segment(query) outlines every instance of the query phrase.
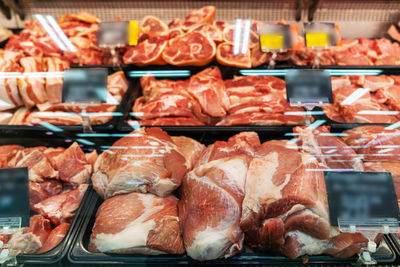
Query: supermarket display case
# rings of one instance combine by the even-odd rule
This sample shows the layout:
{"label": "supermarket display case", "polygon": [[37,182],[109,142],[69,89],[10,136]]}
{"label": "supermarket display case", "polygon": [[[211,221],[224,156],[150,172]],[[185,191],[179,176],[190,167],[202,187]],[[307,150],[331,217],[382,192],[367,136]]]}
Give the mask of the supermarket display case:
{"label": "supermarket display case", "polygon": [[[12,234],[5,234],[0,221],[0,263],[6,258],[5,252],[19,255],[8,258],[12,264],[107,265],[198,265],[231,265],[236,264],[291,265],[307,264],[335,266],[365,264],[394,265],[399,263],[398,207],[396,194],[400,196],[400,1],[293,0],[277,1],[236,0],[192,1],[183,0],[163,1],[100,1],[21,0],[0,2],[0,168],[28,167],[31,225]],[[371,213],[354,223],[346,223],[333,212],[333,191],[326,179],[332,173],[338,178],[342,172],[349,176],[347,193],[355,189],[354,198],[360,192]],[[327,102],[291,101],[294,85],[286,78],[294,73],[305,79],[307,73],[320,73],[324,83],[319,92],[330,92]],[[349,181],[358,177],[377,177],[367,186],[359,186]],[[305,32],[308,22],[315,23],[314,40]],[[388,191],[379,194],[384,177]],[[384,205],[376,208],[371,199],[379,199]],[[348,202],[354,206],[361,197]]]}

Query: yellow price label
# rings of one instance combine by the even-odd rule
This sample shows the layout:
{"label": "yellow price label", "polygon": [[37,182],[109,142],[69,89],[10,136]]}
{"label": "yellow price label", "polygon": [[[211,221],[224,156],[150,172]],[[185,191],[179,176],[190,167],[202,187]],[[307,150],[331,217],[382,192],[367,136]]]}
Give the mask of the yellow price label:
{"label": "yellow price label", "polygon": [[284,48],[284,39],[282,35],[283,34],[263,34],[261,35],[260,36],[260,43],[261,49],[262,51],[267,50],[279,50]]}
{"label": "yellow price label", "polygon": [[138,41],[139,27],[138,21],[129,21],[128,36],[129,45],[132,46],[133,46],[137,45]]}
{"label": "yellow price label", "polygon": [[306,33],[306,43],[308,47],[328,47],[329,45],[329,37],[328,33],[324,32],[309,32],[311,33]]}

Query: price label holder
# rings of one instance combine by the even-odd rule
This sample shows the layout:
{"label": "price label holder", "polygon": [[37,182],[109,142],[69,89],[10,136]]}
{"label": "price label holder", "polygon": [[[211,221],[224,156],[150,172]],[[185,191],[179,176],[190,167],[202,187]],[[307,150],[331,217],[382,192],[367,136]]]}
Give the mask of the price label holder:
{"label": "price label holder", "polygon": [[311,112],[315,106],[326,106],[333,102],[331,82],[331,77],[329,72],[325,70],[302,70],[299,69],[295,70],[287,70],[285,78],[286,86],[287,100],[291,106],[303,106],[307,110],[306,121],[307,126],[311,123]]}
{"label": "price label holder", "polygon": [[116,52],[116,48],[121,47],[128,45],[133,46],[137,45],[138,40],[139,26],[137,21],[120,21],[116,22],[104,22],[100,23],[97,35],[97,44],[98,46],[106,49],[110,49],[111,55],[112,56],[114,65],[120,65],[117,53]]}
{"label": "price label holder", "polygon": [[[30,212],[29,205],[29,181],[28,168],[24,167],[25,168],[18,168],[0,169],[0,234],[11,234],[17,231],[21,231],[23,227],[29,227]],[[5,264],[16,263],[16,259],[15,256],[11,255],[9,247],[1,242],[0,243],[0,263]]]}
{"label": "price label holder", "polygon": [[266,24],[259,27],[258,31],[259,35],[260,48],[262,52],[267,53],[271,53],[272,55],[270,59],[268,67],[273,68],[276,64],[275,60],[277,56],[277,53],[281,52],[285,52],[293,46],[293,42],[291,33],[290,29],[290,25]]}
{"label": "price label holder", "polygon": [[313,49],[317,50],[317,55],[314,60],[313,67],[319,67],[320,64],[321,50],[326,49],[337,44],[339,40],[338,34],[335,28],[335,23],[304,23],[304,36],[307,47]]}
{"label": "price label holder", "polygon": [[386,234],[399,232],[399,210],[397,198],[391,173],[383,172],[332,172],[328,171],[324,173],[329,206],[330,220],[331,226],[338,226],[341,232],[357,233],[362,233],[369,241],[367,247],[362,249],[359,256],[359,263],[364,264],[376,264],[370,253],[374,253],[376,249],[375,239],[378,234],[382,233]]}
{"label": "price label holder", "polygon": [[98,105],[101,103],[105,103],[107,99],[107,79],[108,71],[104,68],[75,68],[71,69],[64,70],[64,77],[62,101],[65,103],[78,106],[82,108],[83,128],[83,132],[93,132],[88,115],[86,112],[87,107],[93,105]]}

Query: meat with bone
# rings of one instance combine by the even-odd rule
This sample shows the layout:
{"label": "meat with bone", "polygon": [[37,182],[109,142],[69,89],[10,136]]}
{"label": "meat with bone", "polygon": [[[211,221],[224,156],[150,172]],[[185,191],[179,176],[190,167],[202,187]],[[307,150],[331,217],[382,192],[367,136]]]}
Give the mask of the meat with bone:
{"label": "meat with bone", "polygon": [[248,164],[251,159],[249,155],[251,151],[245,151],[249,148],[254,150],[259,143],[257,134],[250,132],[240,134],[231,138],[228,142],[220,142],[210,146],[206,149],[194,169],[186,175],[182,185],[181,194],[181,199],[179,203],[179,215],[185,247],[188,255],[196,260],[208,260],[232,256],[242,250],[244,236],[239,226],[242,202],[244,195],[244,185]]}
{"label": "meat with bone", "polygon": [[237,56],[234,52],[234,44],[225,42],[220,44],[217,47],[216,54],[216,58],[218,62],[222,65],[235,66],[233,67],[244,68],[251,68],[251,63],[252,65],[250,50],[247,50],[246,53],[241,54],[241,53],[237,54]]}
{"label": "meat with bone", "polygon": [[359,251],[360,246],[365,246],[368,240],[360,234],[340,234],[338,229],[330,226],[323,172],[319,170],[324,168],[312,155],[287,147],[283,144],[266,142],[257,149],[255,157],[250,164],[246,179],[245,190],[245,195],[240,225],[246,236],[246,241],[252,248],[265,251],[280,251],[290,258],[295,258],[302,255],[314,255],[323,253],[339,257],[347,257],[351,256]]}
{"label": "meat with bone", "polygon": [[158,128],[142,128],[122,138],[113,144],[113,146],[101,154],[96,161],[92,178],[93,186],[100,196],[106,199],[118,194],[133,192],[150,192],[160,196],[166,196],[179,187],[185,174],[189,170],[190,166],[187,162],[184,155],[167,133]]}
{"label": "meat with bone", "polygon": [[38,213],[49,219],[51,223],[57,226],[63,223],[71,223],[74,216],[88,187],[88,184],[80,184],[79,187],[71,191],[50,197],[34,205],[33,210]]}
{"label": "meat with bone", "polygon": [[215,42],[220,42],[223,40],[221,31],[220,31],[214,26],[208,23],[203,23],[190,29],[189,32],[201,32],[209,38]]}
{"label": "meat with bone", "polygon": [[97,212],[95,224],[90,239],[89,250],[93,252],[124,253],[139,253],[153,255],[163,254],[167,253],[172,254],[183,254],[184,250],[179,223],[177,208],[177,199],[172,196],[162,198],[149,194],[145,194],[133,192],[132,193],[115,196],[104,201]]}
{"label": "meat with bone", "polygon": [[207,23],[212,24],[214,20],[216,11],[216,7],[214,6],[206,6],[192,11],[185,19],[182,24],[183,31],[187,31],[196,26],[203,23]]}
{"label": "meat with bone", "polygon": [[169,43],[167,47],[162,54],[162,58],[169,64],[179,66],[202,66],[206,65],[212,61],[215,55],[216,51],[216,47],[214,41],[208,38],[207,36],[200,32],[189,32],[172,39]]}
{"label": "meat with bone", "polygon": [[147,16],[145,17],[144,17],[141,23],[141,27],[140,30],[145,33],[151,36],[155,36],[166,35],[168,32],[168,26],[159,19],[153,16]]}
{"label": "meat with bone", "polygon": [[398,129],[390,130],[384,126],[372,125],[367,126],[361,126],[345,131],[345,135],[342,137],[345,143],[353,148],[365,161],[384,162],[400,162],[400,132]]}
{"label": "meat with bone", "polygon": [[128,48],[123,57],[124,64],[148,65],[162,65],[166,63],[162,57],[162,55],[167,46],[168,42],[167,36],[153,36],[139,43],[138,45]]}

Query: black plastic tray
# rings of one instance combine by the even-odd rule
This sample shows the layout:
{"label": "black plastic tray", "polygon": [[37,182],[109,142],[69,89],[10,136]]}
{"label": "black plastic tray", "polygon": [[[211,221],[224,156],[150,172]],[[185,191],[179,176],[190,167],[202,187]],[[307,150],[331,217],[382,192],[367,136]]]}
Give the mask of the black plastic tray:
{"label": "black plastic tray", "polygon": [[[302,265],[302,258],[292,260],[280,255],[255,253],[246,248],[244,252],[231,258],[202,262],[196,261],[187,256],[168,255],[154,256],[150,256],[134,254],[130,255],[118,254],[93,253],[88,250],[89,241],[97,210],[103,201],[95,192],[91,196],[88,208],[80,215],[81,222],[79,229],[68,253],[68,259],[71,263],[78,264],[104,264],[108,265],[115,264],[121,265],[125,264],[134,265],[142,265],[146,264],[157,265],[199,264],[212,265],[251,264],[263,264],[284,265],[282,264],[298,265]],[[377,252],[372,256],[380,263],[390,263],[395,261],[396,257],[394,250],[389,244],[385,237],[379,246]],[[313,264],[331,264],[346,265],[356,263],[357,259],[356,256],[350,258],[340,259],[322,255],[320,256],[310,256],[308,263]]]}
{"label": "black plastic tray", "polygon": [[[99,125],[93,125],[92,127],[93,131],[106,131],[113,130],[119,123],[119,122],[127,112],[126,108],[127,108],[131,93],[133,91],[132,84],[128,79],[128,89],[122,97],[121,102],[117,106],[115,113],[122,114],[118,116],[114,115],[109,121],[103,124]],[[9,132],[30,132],[34,131],[47,132],[52,130],[47,128],[40,125],[0,125],[0,133]],[[54,125],[63,131],[70,132],[82,132],[83,130],[82,125]],[[72,66],[75,68],[104,68],[108,69],[109,74],[122,70],[121,68],[117,67],[97,65],[95,66],[86,66],[82,67],[76,66]]]}

